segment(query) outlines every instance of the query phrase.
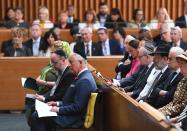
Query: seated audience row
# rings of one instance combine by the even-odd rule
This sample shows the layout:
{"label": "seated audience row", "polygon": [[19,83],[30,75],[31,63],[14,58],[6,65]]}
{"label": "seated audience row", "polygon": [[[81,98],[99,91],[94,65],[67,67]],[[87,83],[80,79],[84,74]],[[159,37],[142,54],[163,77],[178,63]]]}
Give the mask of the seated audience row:
{"label": "seated audience row", "polygon": [[[74,6],[70,4],[67,8],[67,11],[62,11],[59,13],[58,20],[57,22],[51,21],[49,15],[49,11],[47,7],[43,6],[39,7],[38,14],[38,19],[34,20],[32,24],[39,24],[42,28],[49,29],[54,27],[58,27],[62,29],[70,29],[74,27],[74,26],[78,26],[80,30],[84,27],[90,27],[95,30],[99,28],[100,26],[104,26],[107,28],[127,27],[132,28],[141,28],[147,25],[151,29],[160,29],[161,25],[165,23],[167,23],[170,27],[174,27],[174,25],[178,26],[185,29],[186,25],[185,14],[186,14],[187,2],[185,2],[184,7],[184,16],[178,18],[177,17],[175,25],[173,20],[171,20],[166,8],[159,8],[159,9],[155,17],[155,18],[150,21],[150,24],[147,24],[144,20],[144,15],[143,10],[138,8],[133,11],[133,15],[132,17],[133,19],[128,22],[123,18],[121,13],[119,9],[117,8],[112,8],[109,14],[109,11],[107,3],[103,2],[102,1],[99,5],[99,11],[97,15],[96,16],[96,11],[89,9],[84,13],[84,18],[82,22],[81,23],[79,19],[74,18],[75,10]],[[8,8],[6,14],[5,15],[5,19],[1,22],[0,26],[5,26],[3,27],[9,28],[18,27],[29,28],[29,24],[23,20],[24,10],[21,8],[16,8],[14,11],[12,8]]]}

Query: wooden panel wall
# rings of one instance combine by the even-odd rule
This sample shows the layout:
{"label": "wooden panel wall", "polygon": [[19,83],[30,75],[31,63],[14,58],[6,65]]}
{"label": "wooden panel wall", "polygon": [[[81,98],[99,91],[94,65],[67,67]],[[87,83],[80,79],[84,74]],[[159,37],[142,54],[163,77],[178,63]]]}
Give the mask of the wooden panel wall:
{"label": "wooden panel wall", "polygon": [[57,15],[60,10],[66,10],[67,6],[67,5],[71,4],[75,6],[76,8],[76,12],[75,16],[81,19],[82,20],[85,10],[90,9],[95,9],[97,13],[98,11],[98,6],[101,1],[106,1],[110,9],[111,8],[118,7],[121,11],[123,15],[123,16],[126,20],[130,20],[132,17],[132,13],[133,9],[138,8],[140,8],[144,10],[145,16],[145,20],[148,21],[154,17],[157,10],[161,7],[166,7],[171,17],[171,18],[175,20],[176,18],[177,17],[183,14],[184,6],[183,8],[184,2],[184,0],[0,0],[0,19],[4,18],[5,10],[9,7],[23,7],[25,11],[25,20],[30,22],[30,23],[35,19],[37,18],[38,13],[38,7],[42,5],[44,5],[48,7],[50,11],[50,17],[53,22],[57,19],[58,15]]}

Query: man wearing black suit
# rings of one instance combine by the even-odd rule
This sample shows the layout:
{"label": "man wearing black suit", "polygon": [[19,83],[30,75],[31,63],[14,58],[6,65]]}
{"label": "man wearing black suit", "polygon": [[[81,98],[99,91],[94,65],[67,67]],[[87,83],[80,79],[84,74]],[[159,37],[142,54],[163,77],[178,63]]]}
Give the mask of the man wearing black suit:
{"label": "man wearing black suit", "polygon": [[96,43],[92,41],[92,37],[93,33],[91,28],[90,27],[86,27],[80,30],[82,39],[82,41],[78,41],[75,45],[74,48],[74,52],[79,54],[84,57],[89,56],[102,56],[102,49],[101,45]]}
{"label": "man wearing black suit", "polygon": [[[59,75],[55,84],[51,90],[47,93],[44,95],[37,95],[36,99],[40,100],[41,101],[47,102],[52,101],[60,101],[64,96],[66,92],[66,91],[70,85],[73,81],[75,76],[72,72],[68,65],[67,58],[66,54],[61,50],[56,50],[55,52],[51,54],[51,63],[54,67],[55,69],[59,71]],[[43,80],[37,80],[37,82],[46,86],[48,85],[48,82]]]}
{"label": "man wearing black suit", "polygon": [[73,26],[79,25],[77,24],[81,21],[79,19],[75,18],[74,17],[75,10],[73,5],[68,5],[67,10],[68,14],[68,18],[67,22],[71,24],[73,24]]}
{"label": "man wearing black suit", "polygon": [[167,23],[165,23],[161,25],[160,30],[160,34],[154,37],[153,39],[155,43],[154,42],[154,46],[156,46],[156,47],[160,45],[166,44],[170,44],[168,45],[172,46],[171,34],[171,30]]}
{"label": "man wearing black suit", "polygon": [[136,73],[133,74],[129,77],[123,79],[119,81],[119,85],[117,86],[121,86],[126,91],[128,95],[133,97],[134,99],[136,96],[136,91],[144,87],[142,86],[145,85],[146,80],[151,71],[154,66],[153,61],[153,56],[149,54],[153,53],[154,48],[152,44],[151,46],[151,43],[146,43],[144,47],[140,47],[139,52],[139,57],[141,64],[141,65]]}
{"label": "man wearing black suit", "polygon": [[107,3],[103,2],[102,1],[99,5],[99,14],[98,12],[97,17],[99,21],[101,26],[104,26],[107,18],[108,16],[108,7]]}
{"label": "man wearing black suit", "polygon": [[171,39],[174,47],[175,46],[182,48],[184,51],[187,50],[187,43],[183,41],[182,36],[182,32],[180,28],[181,27],[175,26],[177,27],[171,27]]}
{"label": "man wearing black suit", "polygon": [[[47,87],[51,88],[48,92],[43,95],[36,94],[36,99],[37,99],[44,102],[55,101],[61,101],[63,98],[68,88],[73,81],[75,77],[75,76],[72,72],[68,65],[67,57],[63,50],[57,50],[53,53],[52,53],[50,58],[52,66],[59,72],[59,75],[54,85],[52,82],[39,79],[36,80],[38,85],[44,85],[47,89]],[[35,110],[34,105],[30,105],[30,103],[26,103],[26,107],[32,107],[30,108],[26,108],[26,117],[29,125],[30,125],[31,113],[33,113]],[[49,86],[53,85],[52,88]]]}
{"label": "man wearing black suit", "polygon": [[165,44],[166,45],[159,45],[156,49],[154,53],[154,57],[153,59],[155,67],[151,72],[147,79],[147,82],[145,86],[141,92],[139,94],[138,98],[135,100],[139,101],[141,100],[145,101],[149,98],[154,95],[157,95],[157,91],[155,94],[154,91],[154,90],[160,87],[160,88],[164,86],[165,82],[170,74],[171,74],[171,70],[168,67],[167,63],[169,51],[170,50],[170,46]]}
{"label": "man wearing black suit", "polygon": [[99,43],[102,47],[102,52],[104,56],[115,55],[121,55],[123,54],[120,47],[119,43],[117,41],[110,39],[109,39],[108,35],[107,28],[103,27],[101,27],[97,30],[97,34],[99,39],[98,45]]}
{"label": "man wearing black suit", "polygon": [[33,24],[31,28],[32,38],[28,40],[24,43],[25,46],[30,49],[33,56],[39,56],[39,52],[43,49],[41,47],[43,46],[41,46],[43,43],[43,38],[41,37],[42,33],[40,26],[36,24]]}
{"label": "man wearing black suit", "polygon": [[155,89],[155,93],[157,92],[158,94],[154,97],[156,97],[152,103],[149,103],[156,108],[159,108],[169,103],[173,98],[174,93],[179,82],[182,80],[183,76],[180,70],[179,65],[176,59],[176,55],[177,56],[183,53],[185,51],[179,47],[172,47],[170,50],[168,60],[168,64],[169,68],[174,72],[169,76],[168,75],[168,79],[165,82],[163,87],[159,88],[157,88]]}
{"label": "man wearing black suit", "polygon": [[[74,53],[69,58],[69,60],[70,66],[73,72],[77,75],[77,79],[75,79],[68,89],[66,94],[61,102],[57,104],[57,102],[49,102],[48,104],[54,107],[50,110],[59,114],[55,117],[38,118],[38,116],[36,112],[32,115],[31,127],[31,131],[45,131],[49,130],[57,125],[64,128],[79,128],[83,127],[86,111],[89,98],[89,97],[91,93],[96,91],[97,87],[94,79],[90,71],[87,69],[86,64],[86,60],[78,54]],[[59,105],[59,107],[56,106]]]}
{"label": "man wearing black suit", "polygon": [[175,26],[179,26],[181,28],[187,28],[187,1],[185,1],[184,4],[184,15],[180,17],[177,18],[175,24]]}

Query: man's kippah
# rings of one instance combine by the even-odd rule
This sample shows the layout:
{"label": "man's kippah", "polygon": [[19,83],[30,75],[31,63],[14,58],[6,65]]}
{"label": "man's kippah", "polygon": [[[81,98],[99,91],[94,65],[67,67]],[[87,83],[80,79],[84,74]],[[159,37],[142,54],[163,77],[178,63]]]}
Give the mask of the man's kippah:
{"label": "man's kippah", "polygon": [[54,53],[60,56],[67,58],[67,57],[65,53],[62,49],[57,49],[57,50],[52,53]]}

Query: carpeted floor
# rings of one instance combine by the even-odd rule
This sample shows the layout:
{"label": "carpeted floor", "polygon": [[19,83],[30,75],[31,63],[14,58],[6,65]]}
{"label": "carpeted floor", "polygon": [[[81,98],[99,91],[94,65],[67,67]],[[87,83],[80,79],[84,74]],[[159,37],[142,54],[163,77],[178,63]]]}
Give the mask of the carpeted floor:
{"label": "carpeted floor", "polygon": [[21,114],[19,113],[8,113],[4,112],[2,113],[1,111],[0,116],[0,131],[29,131],[29,127],[26,122],[25,116],[22,112]]}

